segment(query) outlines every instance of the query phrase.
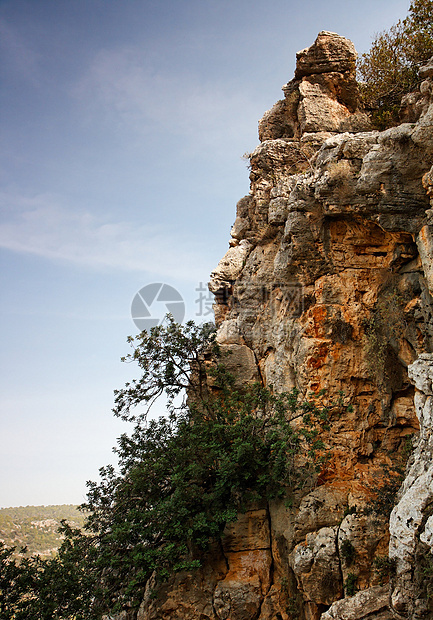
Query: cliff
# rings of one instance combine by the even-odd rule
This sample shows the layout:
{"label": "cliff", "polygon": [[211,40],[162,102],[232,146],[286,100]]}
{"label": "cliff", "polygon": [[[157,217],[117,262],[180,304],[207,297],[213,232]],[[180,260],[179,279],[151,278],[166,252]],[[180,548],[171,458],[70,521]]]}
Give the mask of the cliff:
{"label": "cliff", "polygon": [[216,296],[215,312],[221,349],[231,351],[230,364],[242,383],[258,378],[279,393],[296,387],[305,395],[325,390],[325,400],[339,397],[352,406],[332,420],[321,436],[328,454],[320,472],[289,500],[254,506],[227,528],[220,545],[215,545],[196,574],[181,574],[151,597],[151,586],[138,614],[138,620],[251,620],[410,619],[433,618],[433,298],[433,194],[433,63],[423,69],[420,91],[403,100],[402,118],[407,122],[382,132],[372,130],[368,116],[361,110],[355,76],[356,52],[351,42],[335,33],[321,32],[311,47],[298,53],[295,78],[283,87],[284,96],[259,122],[260,145],[250,154],[250,194],[239,201],[228,251],[211,275],[210,289]]}

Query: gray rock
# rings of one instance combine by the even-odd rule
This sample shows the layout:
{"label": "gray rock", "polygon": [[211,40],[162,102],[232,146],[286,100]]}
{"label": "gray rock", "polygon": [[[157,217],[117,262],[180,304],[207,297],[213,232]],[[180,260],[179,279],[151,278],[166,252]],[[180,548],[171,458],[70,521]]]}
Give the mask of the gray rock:
{"label": "gray rock", "polygon": [[389,589],[388,586],[376,586],[360,592],[351,597],[340,600],[333,603],[328,611],[321,615],[320,620],[362,620],[367,617],[370,620],[392,620],[393,616],[388,608]]}
{"label": "gray rock", "polygon": [[420,539],[433,554],[432,519],[428,512],[433,501],[433,392],[432,388],[433,376],[433,354],[423,354],[409,368],[409,376],[416,386],[415,403],[416,411],[420,424],[420,434],[400,494],[400,499],[392,512],[389,525],[391,538],[389,552],[390,557],[396,561],[397,572],[393,587],[391,599],[394,610],[409,617],[416,617],[416,605],[422,597],[418,591],[414,571]]}
{"label": "gray rock", "polygon": [[433,78],[433,56],[428,62],[427,64],[420,68],[419,73],[420,78],[422,79],[429,78],[427,77]]}

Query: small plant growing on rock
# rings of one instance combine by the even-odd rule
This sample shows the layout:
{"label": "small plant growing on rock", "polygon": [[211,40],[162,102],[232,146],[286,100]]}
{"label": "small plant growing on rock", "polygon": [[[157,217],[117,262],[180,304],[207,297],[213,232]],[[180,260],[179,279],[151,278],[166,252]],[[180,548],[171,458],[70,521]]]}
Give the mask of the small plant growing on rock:
{"label": "small plant growing on rock", "polygon": [[403,481],[404,475],[403,470],[399,467],[391,468],[387,466],[382,466],[382,479],[374,487],[370,487],[370,489],[373,493],[373,498],[369,506],[365,510],[367,514],[374,512],[377,515],[389,519],[392,510],[395,505],[397,494]]}
{"label": "small plant growing on rock", "polygon": [[346,596],[353,596],[357,591],[356,585],[357,577],[354,573],[348,573],[348,575],[345,581],[344,586]]}
{"label": "small plant growing on rock", "polygon": [[351,507],[350,507],[347,505],[345,509],[343,514],[343,518],[349,515],[356,514],[357,510],[356,506],[355,505]]}
{"label": "small plant growing on rock", "polygon": [[244,153],[241,158],[245,163],[249,171],[251,168],[251,159],[252,153],[250,152],[244,152]]}
{"label": "small plant growing on rock", "polygon": [[340,550],[341,554],[345,561],[348,566],[350,566],[353,564],[356,553],[355,548],[349,539],[343,539]]}
{"label": "small plant growing on rock", "polygon": [[302,600],[299,594],[291,597],[287,600],[286,611],[290,618],[294,620],[299,618],[302,608]]}
{"label": "small plant growing on rock", "polygon": [[[289,617],[289,618],[294,620],[299,618],[302,608],[302,596],[297,590],[296,586],[296,582],[291,583],[287,577],[283,577],[281,580],[281,591],[284,596],[285,600],[285,610]],[[279,613],[276,615],[276,619],[279,619],[283,617]]]}
{"label": "small plant growing on rock", "polygon": [[409,434],[411,435],[407,435],[404,439],[403,450],[403,455],[406,460],[408,459],[412,452],[414,448],[414,444],[413,442],[414,438],[414,434]]}
{"label": "small plant growing on rock", "polygon": [[390,558],[387,556],[379,556],[381,557],[376,557],[373,561],[374,568],[378,575],[380,579],[380,585],[382,585],[388,581],[391,576],[395,574],[396,566],[396,558]]}
{"label": "small plant growing on rock", "polygon": [[[418,598],[425,600],[431,614],[433,611],[433,556],[429,547],[429,546],[419,541],[416,551],[414,566],[414,579]],[[432,512],[432,508],[427,512]],[[432,616],[425,616],[430,618]]]}

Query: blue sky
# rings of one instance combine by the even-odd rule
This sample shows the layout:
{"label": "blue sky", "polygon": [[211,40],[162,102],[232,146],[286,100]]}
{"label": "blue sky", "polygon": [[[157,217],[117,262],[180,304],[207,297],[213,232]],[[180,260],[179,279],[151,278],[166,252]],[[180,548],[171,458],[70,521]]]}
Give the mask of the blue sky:
{"label": "blue sky", "polygon": [[237,200],[248,193],[248,171],[241,155],[257,146],[257,121],[282,96],[281,86],[293,77],[296,51],[311,45],[320,30],[332,30],[353,40],[359,53],[367,50],[374,35],[406,15],[410,1],[403,0],[303,0],[269,0],[265,3],[251,0],[0,0],[0,209],[2,363],[0,457],[0,506],[83,502],[86,480],[97,478],[98,468],[114,459],[110,449],[127,426],[112,417],[113,391],[138,373],[119,359],[128,352],[127,336],[137,333],[129,312],[134,293],[151,282],[165,282],[175,287],[185,299],[187,316],[200,321],[197,287],[208,280],[209,274],[226,251]]}

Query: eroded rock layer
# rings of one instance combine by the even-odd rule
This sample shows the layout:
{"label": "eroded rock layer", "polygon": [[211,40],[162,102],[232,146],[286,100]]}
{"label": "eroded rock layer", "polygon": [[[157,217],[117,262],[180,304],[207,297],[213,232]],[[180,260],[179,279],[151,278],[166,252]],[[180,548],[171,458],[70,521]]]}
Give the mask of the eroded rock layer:
{"label": "eroded rock layer", "polygon": [[[411,120],[383,132],[373,131],[360,105],[355,77],[355,51],[352,42],[333,33],[321,32],[311,47],[298,53],[295,78],[283,88],[284,96],[259,123],[260,144],[250,156],[250,194],[239,201],[229,249],[211,276],[210,289],[216,296],[215,311],[220,345],[230,350],[237,374],[246,381],[259,377],[277,392],[298,388],[304,395],[326,389],[325,400],[339,396],[352,405],[321,435],[329,457],[315,481],[286,502],[277,501],[254,507],[229,528],[220,545],[215,545],[199,574],[179,576],[160,591],[157,599],[145,598],[138,620],[281,620],[433,618],[433,523],[432,408],[433,355],[433,212],[429,209],[433,194],[433,66],[425,67],[420,92],[406,99],[402,118]],[[406,480],[395,498],[409,454]]]}

